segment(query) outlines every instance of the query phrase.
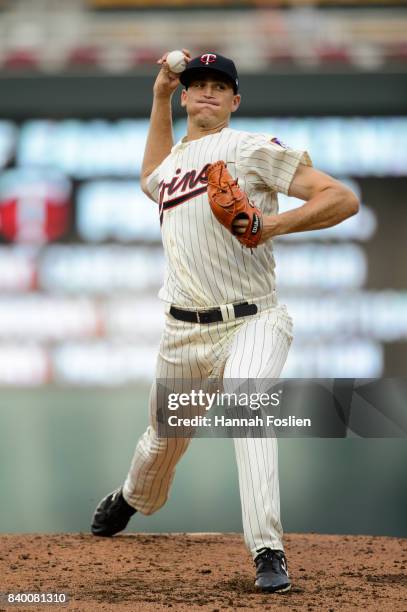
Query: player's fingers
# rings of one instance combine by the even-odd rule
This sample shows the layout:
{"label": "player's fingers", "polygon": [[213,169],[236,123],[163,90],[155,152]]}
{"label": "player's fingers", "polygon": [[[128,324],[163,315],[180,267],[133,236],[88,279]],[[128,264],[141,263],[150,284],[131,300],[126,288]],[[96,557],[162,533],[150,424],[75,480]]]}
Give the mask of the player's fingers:
{"label": "player's fingers", "polygon": [[232,225],[233,232],[236,234],[244,234],[247,228],[249,222],[245,219],[240,219],[235,221],[234,221]]}
{"label": "player's fingers", "polygon": [[174,76],[168,65],[165,59],[161,62],[161,72],[162,72],[168,77]]}
{"label": "player's fingers", "polygon": [[165,61],[169,53],[170,52],[167,52],[163,54],[162,57],[157,60],[157,64],[163,64]]}
{"label": "player's fingers", "polygon": [[183,52],[185,57],[187,61],[190,61],[191,59],[191,54],[189,50],[184,48],[183,47],[182,52]]}

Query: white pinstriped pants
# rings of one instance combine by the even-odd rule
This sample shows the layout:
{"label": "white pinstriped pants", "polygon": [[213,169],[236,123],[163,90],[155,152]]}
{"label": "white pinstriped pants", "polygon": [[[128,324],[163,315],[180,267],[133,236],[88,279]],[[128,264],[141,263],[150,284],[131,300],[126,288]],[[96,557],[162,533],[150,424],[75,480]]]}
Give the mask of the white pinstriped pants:
{"label": "white pinstriped pants", "polygon": [[[156,379],[174,378],[178,379],[215,377],[223,374],[224,380],[228,379],[279,378],[284,366],[292,340],[292,321],[284,305],[276,305],[264,298],[261,312],[256,315],[225,322],[203,325],[186,323],[167,316],[157,363]],[[234,443],[238,472],[244,534],[246,544],[254,558],[258,549],[265,547],[283,550],[278,471],[277,439],[271,438],[235,438]],[[155,428],[156,393],[154,384],[150,396],[150,424],[138,442],[129,472],[123,488],[123,494],[128,503],[145,515],[155,513],[166,502],[178,462],[187,449],[191,438],[158,438]]]}

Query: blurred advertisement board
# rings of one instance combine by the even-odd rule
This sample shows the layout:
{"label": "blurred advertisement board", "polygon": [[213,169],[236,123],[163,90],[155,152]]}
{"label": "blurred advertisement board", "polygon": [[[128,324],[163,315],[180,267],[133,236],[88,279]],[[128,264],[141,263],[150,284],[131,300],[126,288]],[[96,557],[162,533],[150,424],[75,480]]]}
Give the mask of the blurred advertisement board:
{"label": "blurred advertisement board", "polygon": [[[147,120],[28,120],[19,124],[0,120],[0,385],[12,386],[49,384],[119,386],[152,379],[164,314],[157,294],[164,275],[164,263],[157,206],[141,192],[139,177],[148,124]],[[331,229],[287,235],[275,240],[277,286],[280,302],[286,303],[295,325],[295,337],[283,375],[290,377],[360,377],[403,376],[407,353],[407,292],[405,230],[407,219],[405,196],[407,189],[407,119],[402,117],[331,118],[303,118],[237,119],[232,125],[238,129],[274,134],[295,148],[307,148],[316,166],[349,184],[361,200],[360,214]],[[281,195],[279,199],[280,212],[302,205],[300,201]],[[185,133],[185,122],[179,121],[173,126],[177,140]]]}

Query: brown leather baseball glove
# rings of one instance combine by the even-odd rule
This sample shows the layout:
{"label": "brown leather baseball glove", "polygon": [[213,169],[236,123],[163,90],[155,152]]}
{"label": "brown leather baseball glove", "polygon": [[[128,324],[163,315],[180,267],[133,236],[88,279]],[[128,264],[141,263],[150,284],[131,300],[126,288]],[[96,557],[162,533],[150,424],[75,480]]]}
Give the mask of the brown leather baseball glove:
{"label": "brown leather baseball glove", "polygon": [[[246,194],[239,186],[237,181],[230,174],[224,161],[218,161],[209,166],[207,172],[208,184],[207,189],[209,202],[213,213],[219,222],[233,234],[242,244],[248,248],[256,248],[261,238],[263,223],[263,216],[261,210],[254,206],[249,200]],[[240,234],[235,233],[233,227],[233,222],[237,219],[248,219],[249,222],[244,233]]]}

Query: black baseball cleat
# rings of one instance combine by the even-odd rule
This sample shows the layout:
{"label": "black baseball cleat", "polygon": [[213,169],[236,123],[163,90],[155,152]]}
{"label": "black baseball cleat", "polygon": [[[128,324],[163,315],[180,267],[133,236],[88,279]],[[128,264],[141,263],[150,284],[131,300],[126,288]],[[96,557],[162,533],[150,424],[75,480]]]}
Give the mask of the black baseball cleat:
{"label": "black baseball cleat", "polygon": [[287,563],[284,552],[280,550],[273,550],[269,548],[265,548],[260,550],[254,561],[256,566],[256,578],[255,585],[257,588],[266,592],[275,592],[282,593],[287,592],[291,589],[291,585],[288,574]]}
{"label": "black baseball cleat", "polygon": [[91,527],[91,531],[93,535],[109,537],[125,529],[130,519],[137,511],[126,502],[122,494],[122,489],[119,488],[102,499],[95,510]]}

